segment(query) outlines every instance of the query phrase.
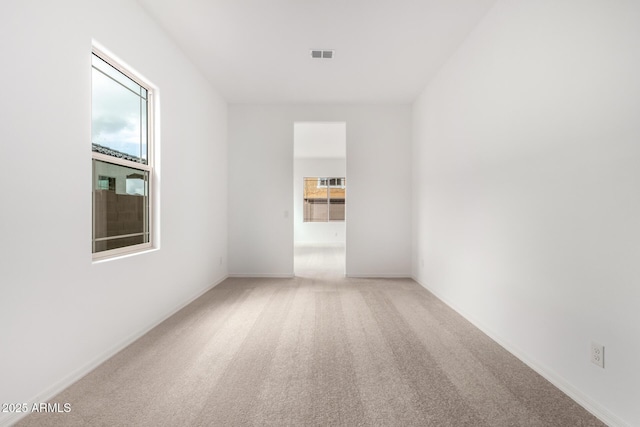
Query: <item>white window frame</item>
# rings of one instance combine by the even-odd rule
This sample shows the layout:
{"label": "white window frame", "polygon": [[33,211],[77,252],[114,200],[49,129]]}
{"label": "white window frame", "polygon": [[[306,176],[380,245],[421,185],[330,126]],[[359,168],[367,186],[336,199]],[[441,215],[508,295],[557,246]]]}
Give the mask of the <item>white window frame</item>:
{"label": "white window frame", "polygon": [[[93,45],[91,55],[95,55],[142,87],[147,90],[147,163],[136,162],[96,152],[92,150],[91,154],[92,166],[92,227],[91,234],[92,256],[94,261],[102,260],[119,256],[147,251],[154,248],[155,234],[154,224],[155,216],[154,194],[155,190],[154,155],[155,138],[154,133],[154,117],[155,113],[154,102],[154,89],[150,84],[132,72],[111,56]],[[148,175],[147,189],[148,215],[148,221],[147,228],[149,236],[148,242],[94,253],[94,245],[96,241],[93,235],[95,228],[95,207],[93,194],[94,190],[94,180],[93,159],[125,167],[146,171]]]}
{"label": "white window frame", "polygon": [[[343,177],[318,177],[318,181],[317,188],[337,188],[344,189],[345,187],[345,178]],[[337,184],[331,184],[331,180],[339,180]]]}
{"label": "white window frame", "polygon": [[[305,194],[307,181],[317,180],[316,188],[327,189],[327,218],[323,221],[307,221],[304,212],[304,205],[303,208],[303,223],[322,223],[345,222],[347,219],[331,220],[330,218],[331,210],[330,212],[331,200],[339,200],[339,198],[331,198],[331,189],[346,189],[346,177],[303,177],[303,204],[306,199],[304,196]],[[330,180],[335,180],[336,184],[332,185]],[[346,194],[345,196],[345,202],[346,200]]]}

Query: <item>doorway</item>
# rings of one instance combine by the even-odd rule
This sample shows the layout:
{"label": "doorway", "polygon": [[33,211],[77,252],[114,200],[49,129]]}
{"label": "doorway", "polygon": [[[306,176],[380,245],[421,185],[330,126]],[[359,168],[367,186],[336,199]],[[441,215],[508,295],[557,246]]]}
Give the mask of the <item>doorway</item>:
{"label": "doorway", "polygon": [[294,192],[294,272],[296,276],[314,276],[328,274],[345,276],[346,256],[347,185],[348,181],[346,171],[346,122],[295,122],[294,127],[294,174],[293,178]]}

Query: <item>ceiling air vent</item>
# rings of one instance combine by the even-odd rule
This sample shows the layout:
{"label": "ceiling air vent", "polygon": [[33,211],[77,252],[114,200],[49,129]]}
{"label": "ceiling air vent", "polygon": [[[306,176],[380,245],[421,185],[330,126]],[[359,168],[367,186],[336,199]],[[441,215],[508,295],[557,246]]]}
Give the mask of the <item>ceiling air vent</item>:
{"label": "ceiling air vent", "polygon": [[311,57],[315,59],[332,59],[334,56],[334,50],[311,50]]}

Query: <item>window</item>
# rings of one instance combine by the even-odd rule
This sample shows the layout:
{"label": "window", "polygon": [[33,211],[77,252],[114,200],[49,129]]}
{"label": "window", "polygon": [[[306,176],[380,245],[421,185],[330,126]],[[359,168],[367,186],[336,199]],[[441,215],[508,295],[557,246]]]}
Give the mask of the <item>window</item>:
{"label": "window", "polygon": [[103,190],[108,190],[115,191],[115,178],[113,177],[107,177],[100,175],[98,178],[98,189]]}
{"label": "window", "polygon": [[304,205],[303,214],[303,222],[324,222],[345,221],[346,180],[344,177],[340,178],[330,177],[305,177],[303,188],[303,201]]}
{"label": "window", "polygon": [[328,186],[331,188],[345,188],[345,178],[318,178],[318,188],[325,188]]}
{"label": "window", "polygon": [[95,259],[151,248],[151,221],[153,216],[150,212],[153,176],[152,95],[150,88],[120,65],[101,52],[94,50],[92,57],[92,172],[93,176],[92,219],[92,252]]}

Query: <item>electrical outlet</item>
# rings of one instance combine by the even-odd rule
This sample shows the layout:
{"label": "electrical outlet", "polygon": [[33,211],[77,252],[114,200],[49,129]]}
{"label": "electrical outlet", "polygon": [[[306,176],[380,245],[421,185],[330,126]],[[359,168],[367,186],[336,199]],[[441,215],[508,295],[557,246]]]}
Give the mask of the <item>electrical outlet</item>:
{"label": "electrical outlet", "polygon": [[604,368],[604,346],[594,342],[591,342],[591,362],[598,366],[602,368]]}
{"label": "electrical outlet", "polygon": [[222,255],[219,259],[219,265],[222,266],[223,264],[223,259]]}

